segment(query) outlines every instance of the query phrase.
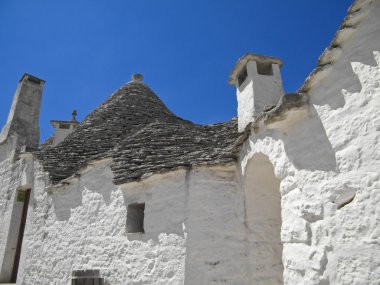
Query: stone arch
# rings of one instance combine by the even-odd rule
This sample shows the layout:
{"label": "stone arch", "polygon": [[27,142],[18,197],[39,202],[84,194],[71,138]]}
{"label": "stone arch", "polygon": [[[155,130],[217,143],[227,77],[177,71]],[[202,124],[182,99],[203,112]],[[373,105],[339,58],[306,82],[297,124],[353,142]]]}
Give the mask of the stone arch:
{"label": "stone arch", "polygon": [[250,284],[263,284],[274,285],[283,284],[282,244],[281,241],[281,197],[279,188],[280,184],[280,180],[275,175],[273,165],[265,154],[257,153],[249,160],[245,171],[244,180],[245,202],[245,223],[247,235],[248,273]]}

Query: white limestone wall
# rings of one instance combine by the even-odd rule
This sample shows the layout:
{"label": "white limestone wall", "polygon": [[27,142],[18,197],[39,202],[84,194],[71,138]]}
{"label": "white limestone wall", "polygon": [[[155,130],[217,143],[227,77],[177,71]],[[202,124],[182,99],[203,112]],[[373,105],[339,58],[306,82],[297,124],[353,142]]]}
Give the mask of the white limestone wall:
{"label": "white limestone wall", "polygon": [[254,105],[253,86],[253,82],[251,81],[246,80],[240,88],[238,86],[237,90],[237,94],[238,110],[237,109],[238,117],[238,130],[240,131],[244,131],[245,127],[251,122],[253,121],[255,113],[254,110]]}
{"label": "white limestone wall", "polygon": [[[5,157],[0,163],[0,282],[9,281],[10,276],[13,264],[4,264],[7,259],[7,255],[9,255],[9,247],[7,248],[8,235],[10,230],[10,226],[12,215],[12,210],[13,206],[16,196],[16,190],[19,185],[20,168],[19,165],[12,167],[11,162],[11,156]],[[17,244],[17,237],[16,242]]]}
{"label": "white limestone wall", "polygon": [[17,189],[29,189],[32,181],[32,169],[29,162],[25,159],[15,160],[15,155],[16,137],[10,137],[7,142],[0,146],[0,282],[9,282],[11,277],[18,238],[23,206],[23,202],[17,201]]}
{"label": "white limestone wall", "polygon": [[[176,176],[162,177],[157,184],[140,190],[134,189],[125,191],[112,184],[112,173],[107,163],[87,168],[80,178],[61,190],[49,192],[45,190],[48,180],[43,172],[37,171],[34,196],[35,201],[33,213],[28,222],[30,226],[26,234],[24,244],[24,266],[20,284],[70,284],[72,270],[99,269],[108,284],[182,284],[184,275],[185,239],[182,229],[181,217],[183,198],[184,173],[177,173]],[[138,200],[146,202],[145,234],[138,233],[126,234],[127,205]]]}
{"label": "white limestone wall", "polygon": [[[243,196],[237,187],[235,165],[218,168],[202,168],[190,170],[180,170],[164,174],[155,175],[140,182],[116,186],[112,182],[112,172],[109,167],[109,161],[102,161],[88,167],[82,171],[80,177],[59,190],[45,191],[48,180],[37,162],[34,188],[33,205],[24,239],[21,276],[19,284],[69,284],[72,270],[99,269],[108,284],[245,284],[246,269],[245,264],[243,211]],[[127,206],[132,203],[145,203],[144,233],[126,233]]]}
{"label": "white limestone wall", "polygon": [[280,181],[276,178],[272,164],[266,156],[262,154],[256,154],[249,162],[245,170],[244,188],[245,200],[245,222],[247,229],[246,234],[248,261],[249,271],[248,269],[249,284],[258,284],[279,285],[283,284],[282,246],[281,237],[281,197],[279,189]]}
{"label": "white limestone wall", "polygon": [[238,186],[236,179],[236,165],[228,167],[198,168],[191,171],[188,179],[189,187],[186,202],[186,209],[187,213],[185,223],[187,236],[186,249],[185,284],[189,285],[198,284],[250,284],[247,275],[247,254],[245,242],[246,234],[244,220],[244,194]]}
{"label": "white limestone wall", "polygon": [[[340,57],[334,58],[334,63],[326,78],[314,83],[309,95],[311,102],[308,117],[293,127],[283,131],[279,129],[267,129],[258,134],[253,134],[243,148],[240,159],[243,174],[250,159],[257,153],[266,154],[273,165],[276,176],[281,180],[280,187],[282,210],[282,224],[281,237],[283,244],[284,284],[359,284],[378,284],[380,279],[380,100],[380,17],[380,1],[372,1],[372,8],[353,34],[343,42]],[[367,8],[363,7],[360,13],[365,13]]]}

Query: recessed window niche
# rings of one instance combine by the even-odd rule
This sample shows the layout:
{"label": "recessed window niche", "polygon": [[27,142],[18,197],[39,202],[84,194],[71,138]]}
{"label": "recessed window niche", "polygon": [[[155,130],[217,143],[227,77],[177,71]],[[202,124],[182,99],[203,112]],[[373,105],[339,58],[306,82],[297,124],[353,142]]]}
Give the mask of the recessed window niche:
{"label": "recessed window niche", "polygon": [[132,203],[134,204],[129,204],[127,210],[127,221],[126,225],[127,233],[144,233],[144,219],[145,203]]}

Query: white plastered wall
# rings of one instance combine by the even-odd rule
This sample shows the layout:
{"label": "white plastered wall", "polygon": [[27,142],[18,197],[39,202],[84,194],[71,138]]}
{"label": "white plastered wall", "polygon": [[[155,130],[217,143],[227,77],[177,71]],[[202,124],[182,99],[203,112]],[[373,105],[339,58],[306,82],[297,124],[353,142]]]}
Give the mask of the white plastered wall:
{"label": "white plastered wall", "polygon": [[[41,167],[36,163],[34,207],[28,221],[30,225],[24,239],[24,261],[21,279],[25,284],[69,284],[72,270],[99,269],[108,284],[227,284],[233,283],[249,284],[246,274],[246,257],[244,244],[243,195],[237,186],[235,165],[216,167],[202,167],[194,169],[185,169],[152,176],[139,182],[128,183],[121,186],[115,186],[112,182],[112,172],[109,166],[110,161],[105,160],[91,164],[81,172],[81,177],[72,180],[68,186],[47,191],[48,180],[46,174],[41,171]],[[145,203],[144,233],[126,233],[127,206],[132,203]]]}
{"label": "white plastered wall", "polygon": [[[109,167],[109,163],[105,161],[90,166],[82,172],[81,176],[69,185],[59,190],[45,191],[48,180],[38,164],[35,183],[35,207],[28,222],[32,225],[25,236],[24,247],[28,249],[24,253],[25,262],[21,279],[26,284],[70,284],[72,270],[99,269],[108,284],[183,284],[185,250],[184,248],[185,238],[181,230],[182,224],[173,221],[181,217],[177,211],[180,207],[182,188],[184,174],[176,173],[176,176],[161,177],[159,185],[148,186],[139,193],[136,189],[124,190],[112,184],[112,172]],[[146,205],[145,233],[126,234],[127,204],[142,200]],[[167,206],[167,211],[160,211]]]}
{"label": "white plastered wall", "polygon": [[65,139],[69,134],[73,132],[74,128],[73,124],[70,124],[70,128],[68,129],[58,128],[60,127],[55,128],[54,139],[52,145],[52,146],[56,146],[57,145]]}
{"label": "white plastered wall", "polygon": [[[380,83],[380,29],[380,1],[373,1],[371,9],[352,35],[342,43],[340,56],[335,58],[332,66],[324,79],[313,83],[310,93],[309,115],[296,125],[285,130],[268,128],[257,134],[252,134],[243,147],[240,158],[242,173],[253,156],[258,153],[266,154],[273,165],[276,176],[281,180],[280,187],[282,210],[282,230],[284,277],[284,284],[359,284],[377,284],[380,279],[380,214],[379,210],[380,198]],[[366,13],[365,6],[360,13]]]}
{"label": "white plastered wall", "polygon": [[[30,189],[33,183],[33,169],[31,159],[23,159],[15,160],[15,153],[16,137],[9,137],[8,141],[0,146],[0,282],[9,282],[11,277],[18,238],[23,207],[23,202],[17,201],[17,191],[20,189]],[[19,271],[22,266],[20,262]]]}
{"label": "white plastered wall", "polygon": [[[17,203],[15,202],[16,196],[16,190],[19,185],[19,178],[21,170],[20,164],[12,165],[12,155],[7,157],[3,156],[4,160],[0,161],[0,282],[8,282],[10,279],[10,275],[12,270],[13,262],[9,262],[11,252],[14,239],[17,244],[17,237],[9,236],[11,229],[11,225],[13,205]],[[15,250],[13,250],[14,255]]]}
{"label": "white plastered wall", "polygon": [[248,276],[251,284],[256,284],[279,285],[283,284],[282,246],[281,237],[281,198],[279,189],[280,181],[276,178],[272,164],[266,156],[262,154],[256,154],[249,161],[245,171],[244,189],[245,197],[245,217],[248,263]]}

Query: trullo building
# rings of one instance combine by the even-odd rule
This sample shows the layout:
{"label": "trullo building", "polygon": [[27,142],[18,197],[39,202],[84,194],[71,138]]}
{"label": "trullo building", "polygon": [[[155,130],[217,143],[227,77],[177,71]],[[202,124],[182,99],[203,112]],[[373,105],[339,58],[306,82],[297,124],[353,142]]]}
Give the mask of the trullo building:
{"label": "trullo building", "polygon": [[141,74],[135,76],[80,122],[73,117],[70,121],[54,120],[55,133],[46,143],[39,145],[39,114],[44,81],[26,73],[19,82],[6,125],[2,129],[0,140],[0,283],[36,284],[238,284],[289,285],[312,284],[329,285],[380,284],[380,0],[359,0],[354,2],[331,44],[322,54],[315,69],[296,93],[283,93],[281,74],[282,61],[278,58],[248,54],[239,59],[231,72],[229,83],[235,85],[238,104],[237,118],[225,123],[204,126],[195,124],[175,116],[143,81]]}

